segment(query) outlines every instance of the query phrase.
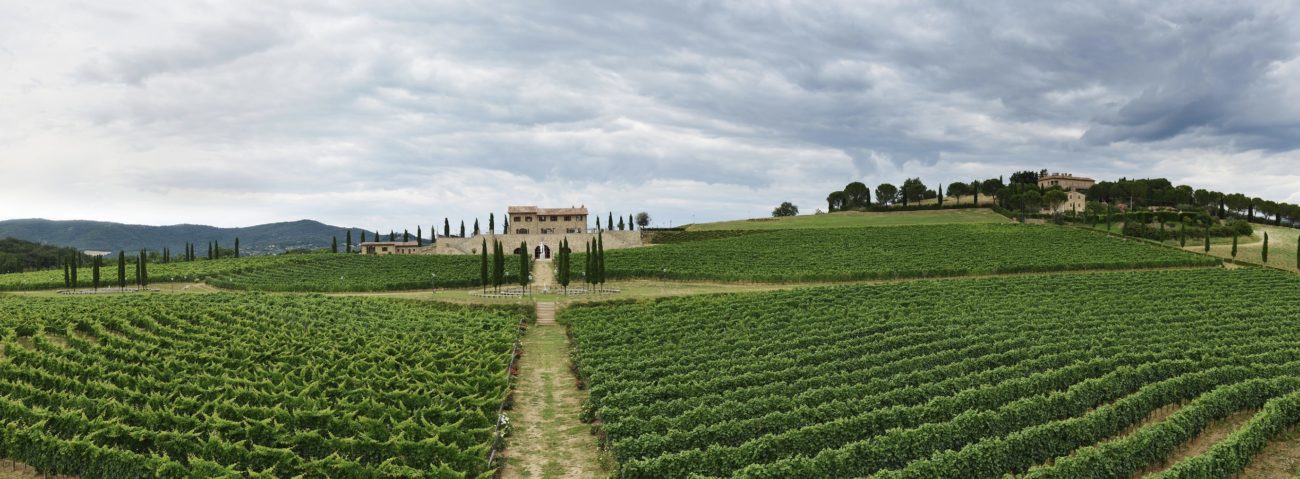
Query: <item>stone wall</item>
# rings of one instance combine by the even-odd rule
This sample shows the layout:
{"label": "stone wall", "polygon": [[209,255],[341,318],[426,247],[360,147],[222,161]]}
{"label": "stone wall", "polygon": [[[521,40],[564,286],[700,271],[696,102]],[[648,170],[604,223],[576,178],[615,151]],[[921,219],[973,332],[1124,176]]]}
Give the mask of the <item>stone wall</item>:
{"label": "stone wall", "polygon": [[[589,233],[580,234],[551,234],[547,235],[535,234],[500,234],[475,236],[468,238],[438,238],[435,247],[422,249],[419,254],[478,254],[485,238],[490,248],[494,241],[500,240],[506,247],[507,252],[513,251],[523,240],[532,248],[542,243],[549,245],[553,252],[557,249],[561,240],[567,237],[574,251],[582,252],[584,248],[583,244],[597,235]],[[605,250],[638,247],[643,245],[640,231],[606,231],[602,234]]]}

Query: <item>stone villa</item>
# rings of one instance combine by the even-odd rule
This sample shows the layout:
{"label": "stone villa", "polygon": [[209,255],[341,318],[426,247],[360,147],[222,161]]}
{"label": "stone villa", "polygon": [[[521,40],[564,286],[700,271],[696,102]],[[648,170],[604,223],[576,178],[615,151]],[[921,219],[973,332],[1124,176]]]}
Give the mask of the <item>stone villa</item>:
{"label": "stone villa", "polygon": [[539,208],[535,206],[509,206],[507,212],[510,222],[510,233],[523,235],[538,234],[542,235],[587,233],[588,210],[584,206],[580,207],[558,208]]}
{"label": "stone villa", "polygon": [[359,250],[361,254],[372,255],[411,254],[417,254],[421,248],[417,242],[393,242],[362,242],[359,246]]}
{"label": "stone villa", "polygon": [[1053,173],[1040,176],[1038,183],[1041,188],[1059,187],[1066,191],[1068,200],[1055,211],[1048,206],[1043,207],[1043,211],[1051,213],[1075,211],[1081,212],[1086,209],[1086,196],[1084,192],[1096,184],[1094,179],[1084,177],[1080,177],[1067,173]]}

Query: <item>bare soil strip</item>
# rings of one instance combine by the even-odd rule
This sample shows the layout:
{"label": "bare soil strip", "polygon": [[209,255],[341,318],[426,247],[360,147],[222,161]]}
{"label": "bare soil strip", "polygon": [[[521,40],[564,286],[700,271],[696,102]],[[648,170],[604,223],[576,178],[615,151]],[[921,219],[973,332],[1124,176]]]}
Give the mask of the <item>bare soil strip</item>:
{"label": "bare soil strip", "polygon": [[1235,477],[1239,479],[1294,479],[1300,472],[1300,428],[1293,428],[1283,432],[1266,446],[1260,453],[1256,455],[1242,472]]}
{"label": "bare soil strip", "polygon": [[597,442],[590,425],[584,424],[579,417],[586,394],[577,388],[577,381],[570,369],[568,338],[562,325],[539,325],[529,328],[523,339],[523,355],[519,364],[520,371],[513,410],[508,412],[513,429],[505,454],[506,461],[502,476],[506,479],[536,478],[541,479],[563,478],[570,479],[609,477],[613,468],[597,449]]}
{"label": "bare soil strip", "polygon": [[1140,471],[1132,477],[1137,478],[1160,472],[1187,458],[1202,454],[1207,451],[1215,444],[1237,430],[1254,416],[1259,410],[1250,409],[1237,412],[1225,418],[1211,423],[1194,438],[1181,446],[1161,463],[1150,466],[1144,470]]}

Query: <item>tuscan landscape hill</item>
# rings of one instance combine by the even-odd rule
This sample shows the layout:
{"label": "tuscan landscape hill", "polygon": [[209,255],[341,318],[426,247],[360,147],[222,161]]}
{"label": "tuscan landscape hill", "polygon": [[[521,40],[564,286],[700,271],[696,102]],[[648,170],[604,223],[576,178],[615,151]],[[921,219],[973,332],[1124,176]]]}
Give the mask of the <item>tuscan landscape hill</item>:
{"label": "tuscan landscape hill", "polygon": [[[132,251],[141,249],[158,250],[169,248],[174,251],[181,251],[186,243],[214,241],[225,247],[233,246],[235,238],[240,238],[241,253],[252,255],[274,254],[296,249],[316,249],[330,247],[332,238],[337,237],[342,240],[348,229],[310,220],[274,223],[246,227],[228,228],[191,224],[160,226],[136,225],[108,222],[79,220],[16,219],[0,221],[0,238],[10,237],[45,244],[95,251]],[[359,238],[360,229],[353,229],[354,237]]]}

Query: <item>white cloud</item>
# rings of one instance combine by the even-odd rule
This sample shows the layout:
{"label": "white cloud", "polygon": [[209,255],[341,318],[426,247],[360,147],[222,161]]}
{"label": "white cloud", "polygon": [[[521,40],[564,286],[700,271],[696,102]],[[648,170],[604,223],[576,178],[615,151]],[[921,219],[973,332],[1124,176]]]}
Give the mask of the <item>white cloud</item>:
{"label": "white cloud", "polygon": [[856,179],[872,184],[918,176],[932,184],[1007,174],[1020,169],[1063,169],[1102,178],[1149,176],[1279,200],[1300,201],[1299,31],[1300,17],[1293,2],[1042,5],[1039,1],[966,6],[926,2],[685,2],[626,4],[574,1],[492,5],[458,2],[229,2],[108,5],[70,1],[0,3],[0,166],[13,181],[0,191],[0,218],[41,216],[155,223],[193,222],[230,225],[308,218],[380,229],[485,215],[510,203],[585,204],[599,211],[649,211],[666,224],[766,214],[779,201],[792,200],[808,212],[821,206],[826,193]]}

